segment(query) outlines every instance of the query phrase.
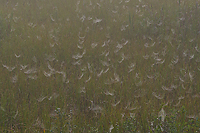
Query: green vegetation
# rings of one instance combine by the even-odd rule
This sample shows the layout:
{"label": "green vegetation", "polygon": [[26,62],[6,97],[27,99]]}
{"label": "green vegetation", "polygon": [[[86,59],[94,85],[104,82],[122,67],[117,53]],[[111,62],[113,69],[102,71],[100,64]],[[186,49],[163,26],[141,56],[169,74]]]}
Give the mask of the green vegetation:
{"label": "green vegetation", "polygon": [[83,132],[87,133],[102,132],[153,132],[151,133],[169,132],[173,133],[180,132],[200,132],[200,27],[200,11],[199,0],[181,0],[177,1],[171,0],[166,1],[154,0],[141,0],[137,1],[125,0],[39,0],[19,0],[17,1],[3,1],[0,5],[0,82],[0,132],[52,132],[56,133],[60,132]]}

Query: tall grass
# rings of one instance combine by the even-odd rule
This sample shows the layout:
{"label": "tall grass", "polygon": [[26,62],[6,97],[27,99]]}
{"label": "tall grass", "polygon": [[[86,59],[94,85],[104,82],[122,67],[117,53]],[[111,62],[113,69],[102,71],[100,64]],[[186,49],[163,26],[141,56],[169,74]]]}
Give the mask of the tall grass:
{"label": "tall grass", "polygon": [[13,1],[2,2],[0,6],[0,56],[1,62],[0,69],[1,73],[0,78],[0,131],[3,132],[195,132],[199,131],[200,124],[199,120],[200,98],[199,78],[200,68],[199,64],[200,60],[199,56],[200,52],[199,44],[200,40],[200,9],[198,0],[162,1],[154,0],[124,1],[112,0],[108,1],[102,0],[86,1],[53,0],[45,1],[19,0],[19,2]]}

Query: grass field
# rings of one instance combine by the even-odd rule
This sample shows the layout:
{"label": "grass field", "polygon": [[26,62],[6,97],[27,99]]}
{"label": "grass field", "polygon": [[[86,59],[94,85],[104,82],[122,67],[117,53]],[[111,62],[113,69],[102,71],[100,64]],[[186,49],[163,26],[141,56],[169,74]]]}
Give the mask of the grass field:
{"label": "grass field", "polygon": [[3,0],[0,5],[0,110],[0,132],[10,133],[15,132],[34,132],[45,133],[52,132],[56,133],[72,132],[76,133],[81,132],[87,133],[104,132],[111,132],[115,133],[130,132],[145,133],[150,132],[154,133],[167,132],[175,133],[180,132],[200,132],[200,11],[200,0],[162,0],[140,0],[138,1],[128,0],[29,0],[7,1]]}

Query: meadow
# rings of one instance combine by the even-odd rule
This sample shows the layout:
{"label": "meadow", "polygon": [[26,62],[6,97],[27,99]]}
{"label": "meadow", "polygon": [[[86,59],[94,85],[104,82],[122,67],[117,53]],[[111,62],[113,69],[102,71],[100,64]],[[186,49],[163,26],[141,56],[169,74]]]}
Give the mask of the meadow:
{"label": "meadow", "polygon": [[22,0],[12,1],[2,0],[0,6],[0,127],[0,132],[10,133],[15,132],[64,133],[68,132],[81,133],[113,132],[114,133],[130,132],[145,133],[149,132],[153,133],[168,132],[174,133],[181,132],[200,132],[200,11],[199,0],[88,0]]}

